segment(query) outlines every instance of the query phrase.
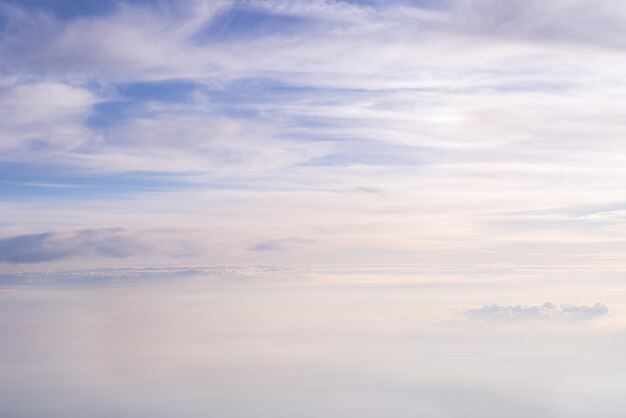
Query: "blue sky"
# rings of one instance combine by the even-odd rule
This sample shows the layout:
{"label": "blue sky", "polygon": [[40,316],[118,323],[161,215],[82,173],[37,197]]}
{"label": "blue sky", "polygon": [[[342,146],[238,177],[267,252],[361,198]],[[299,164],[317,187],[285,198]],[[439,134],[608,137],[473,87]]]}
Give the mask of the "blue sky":
{"label": "blue sky", "polygon": [[[540,256],[542,262],[558,264],[579,263],[581,253],[590,259],[619,258],[625,246],[617,232],[623,223],[623,126],[620,108],[624,11],[619,2],[603,0],[598,7],[584,1],[554,0],[549,2],[476,0],[436,1],[142,1],[96,2],[4,0],[0,4],[0,186],[1,240],[42,234],[46,237],[82,237],[85,231],[117,231],[133,243],[138,235],[150,236],[152,241],[118,262],[141,265],[156,257],[162,263],[350,263],[357,259],[375,263],[528,263]],[[94,250],[90,258],[70,252],[47,266],[107,265],[108,255]],[[616,208],[578,215],[572,207]]]}

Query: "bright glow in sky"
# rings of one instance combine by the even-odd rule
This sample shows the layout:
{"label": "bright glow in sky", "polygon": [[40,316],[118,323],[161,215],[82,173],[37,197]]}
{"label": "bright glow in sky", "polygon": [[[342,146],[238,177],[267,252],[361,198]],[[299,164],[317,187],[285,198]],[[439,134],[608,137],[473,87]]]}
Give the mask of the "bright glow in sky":
{"label": "bright glow in sky", "polygon": [[[161,396],[170,381],[180,392],[192,387],[188,416],[251,417],[304,416],[379,417],[455,417],[474,404],[477,417],[521,416],[548,417],[602,416],[624,410],[618,375],[602,367],[626,367],[614,353],[579,376],[559,362],[552,377],[577,380],[559,393],[547,389],[545,365],[565,352],[564,361],[585,360],[578,339],[598,341],[587,353],[594,358],[626,329],[620,277],[626,272],[626,121],[624,101],[626,90],[626,3],[618,0],[83,0],[0,0],[0,298],[7,306],[0,330],[16,337],[2,352],[2,361],[18,368],[7,376],[24,379],[1,404],[29,395],[19,391],[37,381],[45,395],[38,411],[16,401],[5,405],[9,417],[65,416],[43,382],[57,371],[27,368],[50,355],[59,371],[72,362],[58,354],[65,349],[79,353],[76,378],[66,388],[108,393],[99,403],[72,410],[75,417],[104,417],[110,404],[115,416],[152,417],[175,406],[146,408],[143,397]],[[397,354],[414,368],[409,352],[422,353],[437,384],[392,371],[365,392],[416,383],[425,399],[458,399],[462,408],[449,410],[425,401],[392,413],[374,412],[405,392],[370,398],[377,408],[349,409],[360,387],[354,383],[342,402],[341,385],[353,366],[363,372],[354,382],[367,380],[365,366],[347,365],[323,395],[315,381],[291,397],[278,394],[291,378],[300,383],[316,364],[297,349],[274,379],[273,394],[254,392],[262,384],[244,379],[234,354],[210,361],[226,379],[227,400],[211,409],[199,400],[218,380],[186,374],[204,346],[226,351],[232,338],[250,342],[245,355],[263,352],[264,337],[289,353],[287,337],[297,326],[276,318],[295,314],[313,334],[294,332],[294,345],[306,351],[310,337],[326,340],[330,362],[350,361],[346,351],[333,358],[332,347],[350,350],[390,332],[381,356]],[[151,328],[143,332],[143,317],[117,298],[140,298],[148,270],[169,280],[147,290],[155,299],[137,304],[148,311],[166,308],[154,321],[166,320],[165,353],[155,352],[148,362],[172,361],[163,366],[178,377],[131,399],[115,397],[155,378],[147,372],[133,381],[112,375],[135,363],[146,342],[127,338],[154,338]],[[228,315],[230,307],[243,316],[262,308],[248,294],[292,293],[282,285],[291,277],[308,283],[292,295],[305,301],[300,310],[292,300],[258,319],[269,329],[267,336],[253,333],[254,322],[226,322],[217,341],[194,328],[212,327],[216,318],[189,321],[183,308],[169,306],[168,295],[191,304],[219,300],[214,311],[199,310],[202,315]],[[482,344],[459,330],[458,321],[477,331],[505,357],[513,341],[539,341],[524,367],[518,363],[508,372],[475,352]],[[470,394],[470,369],[456,373],[450,365],[437,376],[437,351],[449,343],[470,351],[455,360],[480,363],[493,379]],[[189,285],[174,286],[182,270],[197,279],[223,267],[241,287],[202,284],[197,301]],[[44,327],[36,312],[71,322],[78,343],[56,323],[48,334],[29,334]],[[81,287],[94,271],[109,278],[141,270],[126,288],[118,280]],[[397,299],[424,290],[411,309],[384,322]],[[114,330],[95,330],[70,321],[76,315],[103,318]],[[586,409],[565,405],[584,391],[586,379],[595,385]],[[228,412],[228,402],[253,402],[267,400],[265,413],[243,408]],[[101,344],[103,338],[120,350],[107,360],[85,344]],[[415,349],[405,318],[419,318],[414,331],[429,347]],[[322,293],[330,295],[328,313],[315,314],[312,301]],[[277,364],[271,354],[257,365],[263,377]],[[540,382],[515,384],[516,373],[535,373]],[[335,314],[351,316],[327,332],[323,324]],[[85,304],[102,291],[103,314]],[[52,349],[22,354],[20,348],[33,342]],[[486,392],[504,390],[489,410]],[[384,304],[374,304],[375,286],[383,286]],[[292,403],[281,416],[276,409],[282,401]],[[369,309],[377,310],[376,325],[369,324]],[[352,310],[333,304],[344,296]],[[318,412],[311,405],[320,399],[328,400]],[[372,362],[373,350],[356,359]],[[257,270],[277,268],[274,278]],[[238,280],[259,274],[259,283]],[[125,328],[123,315],[138,320]],[[308,413],[297,414],[298,405],[308,405]],[[81,370],[95,380],[86,386]],[[190,364],[179,361],[192,350]],[[504,375],[512,380],[499,388]]]}

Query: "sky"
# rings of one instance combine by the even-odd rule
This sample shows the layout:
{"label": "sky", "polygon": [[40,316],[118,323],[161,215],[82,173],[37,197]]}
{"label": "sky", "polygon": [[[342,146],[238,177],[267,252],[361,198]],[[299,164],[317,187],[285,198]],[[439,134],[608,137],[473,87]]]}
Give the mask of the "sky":
{"label": "sky", "polygon": [[617,0],[0,0],[0,333],[6,341],[0,347],[0,415],[9,417],[133,417],[316,418],[324,416],[371,418],[621,417],[623,409],[626,272],[626,118],[622,109],[626,83],[626,4]]}
{"label": "sky", "polygon": [[[621,104],[625,7],[620,2],[607,0],[499,1],[150,1],[80,2],[56,0],[3,0],[0,11],[0,269],[93,267],[202,264],[422,264],[579,264],[622,267],[623,239],[620,233],[626,202],[623,190],[623,122]],[[116,239],[115,251],[102,243]]]}

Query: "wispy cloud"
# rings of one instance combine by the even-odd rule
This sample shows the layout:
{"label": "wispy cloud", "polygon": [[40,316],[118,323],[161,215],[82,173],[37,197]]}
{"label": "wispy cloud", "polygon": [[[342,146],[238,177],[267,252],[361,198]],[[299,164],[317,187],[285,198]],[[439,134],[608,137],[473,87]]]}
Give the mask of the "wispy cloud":
{"label": "wispy cloud", "polygon": [[[324,241],[310,230],[337,231],[332,237],[338,255],[358,248],[369,254],[433,257],[436,251],[452,251],[451,257],[476,258],[488,253],[511,260],[522,256],[529,243],[554,242],[567,254],[566,243],[603,242],[624,223],[618,212],[604,218],[602,227],[577,228],[586,220],[566,218],[565,209],[584,203],[599,206],[621,199],[625,127],[621,113],[625,59],[622,53],[625,15],[621,2],[460,0],[440,2],[374,1],[189,1],[123,1],[98,9],[55,10],[59,3],[1,1],[0,56],[0,164],[39,165],[76,176],[104,177],[139,173],[165,175],[196,187],[197,193],[183,195],[179,189],[159,199],[145,191],[122,203],[127,213],[110,224],[131,227],[141,209],[155,208],[152,223],[174,227],[194,225],[201,232],[216,223],[230,226],[241,249],[263,236],[301,236]],[[566,221],[546,232],[541,222],[526,222],[519,213],[536,210]],[[380,190],[379,198],[342,200],[321,190]],[[10,201],[3,214],[7,224],[23,223],[24,202]],[[279,202],[284,223],[273,220],[269,202]],[[42,175],[27,179],[34,184],[51,183]],[[97,208],[94,218],[114,216]],[[68,221],[53,228],[76,229]],[[477,253],[460,256],[461,247]],[[33,230],[53,229],[36,225]]]}

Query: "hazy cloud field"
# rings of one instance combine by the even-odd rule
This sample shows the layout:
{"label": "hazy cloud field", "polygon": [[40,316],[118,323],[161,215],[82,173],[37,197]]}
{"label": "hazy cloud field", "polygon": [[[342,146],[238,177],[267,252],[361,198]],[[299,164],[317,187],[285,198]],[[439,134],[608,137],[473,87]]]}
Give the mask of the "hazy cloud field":
{"label": "hazy cloud field", "polygon": [[624,109],[626,54],[626,4],[616,0],[122,0],[118,1],[0,0],[0,414],[3,418],[130,417],[329,417],[536,418],[621,417],[625,407],[624,362],[626,243],[626,127]]}

